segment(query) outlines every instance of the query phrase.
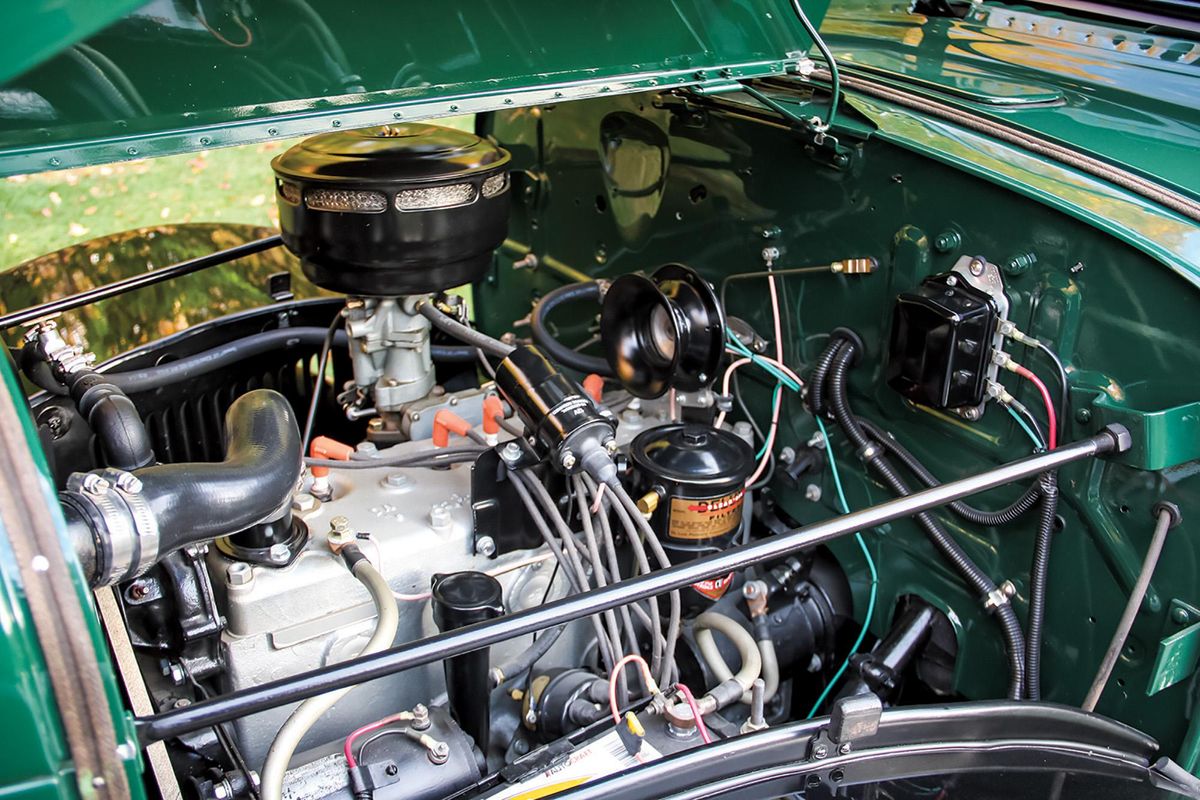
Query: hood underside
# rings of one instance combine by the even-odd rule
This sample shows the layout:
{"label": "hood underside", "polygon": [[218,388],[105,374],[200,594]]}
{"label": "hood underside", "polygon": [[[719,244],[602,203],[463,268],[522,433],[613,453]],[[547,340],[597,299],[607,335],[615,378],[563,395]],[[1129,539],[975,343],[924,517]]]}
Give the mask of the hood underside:
{"label": "hood underside", "polygon": [[[787,0],[654,0],[566,3],[555,0],[493,0],[489,2],[369,3],[362,0],[171,0],[96,4],[87,0],[45,0],[4,10],[3,15],[13,32],[0,61],[0,176],[169,154],[401,120],[465,114],[656,88],[780,74],[804,55],[811,43]],[[828,0],[802,0],[810,19],[818,25]]]}

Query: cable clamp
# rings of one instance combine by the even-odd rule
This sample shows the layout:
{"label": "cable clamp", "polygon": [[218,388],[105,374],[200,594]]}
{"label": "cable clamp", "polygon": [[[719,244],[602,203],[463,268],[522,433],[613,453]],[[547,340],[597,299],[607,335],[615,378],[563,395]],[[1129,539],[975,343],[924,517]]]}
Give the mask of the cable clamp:
{"label": "cable clamp", "polygon": [[859,459],[865,462],[871,462],[882,453],[882,448],[874,442],[869,441],[855,452]]}
{"label": "cable clamp", "polygon": [[1010,604],[1010,600],[1016,593],[1016,587],[1011,581],[1006,580],[986,596],[984,604],[985,609],[990,613],[995,612],[998,608]]}

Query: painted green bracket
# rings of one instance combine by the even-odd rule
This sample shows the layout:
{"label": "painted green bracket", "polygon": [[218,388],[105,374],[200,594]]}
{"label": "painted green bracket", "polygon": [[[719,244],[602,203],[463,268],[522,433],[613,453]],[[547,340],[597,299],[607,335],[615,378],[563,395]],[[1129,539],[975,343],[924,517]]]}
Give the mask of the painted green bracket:
{"label": "painted green bracket", "polygon": [[1154,666],[1145,692],[1150,696],[1190,678],[1200,665],[1200,610],[1178,599],[1172,599],[1167,624],[1171,631],[1160,641]]}
{"label": "painted green bracket", "polygon": [[1100,426],[1118,422],[1128,428],[1132,436],[1131,450],[1113,458],[1118,461],[1140,469],[1155,471],[1200,459],[1200,401],[1193,402],[1156,411],[1140,410],[1114,400],[1107,392],[1082,389],[1073,393],[1073,406],[1078,409],[1091,407],[1094,421]]}
{"label": "painted green bracket", "polygon": [[[1083,494],[1077,494],[1073,492],[1063,493],[1062,498],[1068,502],[1083,519],[1099,553],[1125,594],[1130,593],[1137,580],[1143,560],[1108,509],[1103,499],[1103,482],[1107,461],[1095,459],[1088,467]],[[1162,607],[1161,597],[1152,583],[1147,586],[1141,609],[1148,613],[1158,613]]]}

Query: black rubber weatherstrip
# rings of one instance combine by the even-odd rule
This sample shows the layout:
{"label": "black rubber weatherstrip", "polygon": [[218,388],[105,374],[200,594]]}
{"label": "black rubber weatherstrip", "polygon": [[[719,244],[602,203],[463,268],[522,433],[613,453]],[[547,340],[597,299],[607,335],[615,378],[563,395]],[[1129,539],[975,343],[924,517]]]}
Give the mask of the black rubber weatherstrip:
{"label": "black rubber weatherstrip", "polygon": [[974,475],[770,538],[728,550],[498,618],[404,644],[367,656],[359,657],[148,717],[135,718],[135,725],[142,744],[162,740],[338,689],[352,686],[582,618],[784,556],[789,553],[944,505],[948,502],[1037,475],[1050,469],[1130,447],[1129,432],[1119,425],[1111,425],[1097,435]]}
{"label": "black rubber weatherstrip", "polygon": [[[556,795],[564,800],[646,800],[682,796],[747,796],[746,789],[773,780],[840,773],[840,782],[845,786],[918,774],[938,774],[964,762],[971,770],[985,769],[992,760],[1011,766],[1013,755],[1024,757],[1023,767],[1041,767],[1049,775],[1056,766],[1149,782],[1151,766],[1160,748],[1154,738],[1123,724],[1067,706],[1011,701],[980,701],[946,705],[914,706],[883,711],[877,733],[853,742],[849,752],[821,759],[804,758],[814,737],[830,723],[825,718],[796,722],[686,750],[585,784]],[[1177,786],[1189,796],[1196,786]],[[788,793],[761,791],[761,797]]]}

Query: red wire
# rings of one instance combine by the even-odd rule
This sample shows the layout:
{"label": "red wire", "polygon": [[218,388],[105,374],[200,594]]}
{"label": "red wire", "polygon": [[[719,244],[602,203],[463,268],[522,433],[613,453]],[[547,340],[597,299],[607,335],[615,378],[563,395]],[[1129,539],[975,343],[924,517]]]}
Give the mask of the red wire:
{"label": "red wire", "polygon": [[712,744],[712,738],[700,713],[694,696],[690,689],[683,683],[678,683],[674,686],[683,696],[693,715],[698,730],[704,743],[707,744]]}
{"label": "red wire", "polygon": [[357,764],[352,751],[352,746],[355,740],[365,734],[377,730],[395,722],[412,720],[412,712],[400,712],[360,727],[349,734],[344,743],[343,752],[349,769],[355,768]]}
{"label": "red wire", "polygon": [[1018,375],[1034,384],[1042,398],[1048,419],[1048,449],[1052,450],[1056,448],[1057,442],[1057,420],[1051,396],[1045,384],[1031,371],[1025,367],[1017,364],[1014,370]]}

